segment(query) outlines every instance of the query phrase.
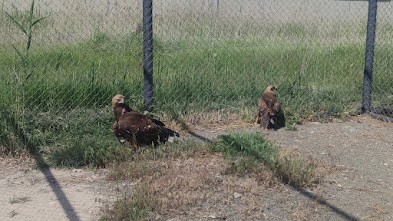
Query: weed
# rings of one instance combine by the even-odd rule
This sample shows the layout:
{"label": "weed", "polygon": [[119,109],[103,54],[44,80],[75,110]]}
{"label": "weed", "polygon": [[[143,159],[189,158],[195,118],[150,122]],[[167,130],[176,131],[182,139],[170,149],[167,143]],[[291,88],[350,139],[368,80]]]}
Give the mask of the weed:
{"label": "weed", "polygon": [[304,160],[290,154],[291,153],[283,153],[281,152],[276,161],[273,168],[275,174],[284,182],[297,187],[302,187],[310,185],[315,182],[315,173],[316,165],[312,163],[304,161]]}
{"label": "weed", "polygon": [[289,124],[286,126],[286,130],[291,131],[296,131],[297,130],[296,125],[294,122],[293,124]]}
{"label": "weed", "polygon": [[21,62],[25,76],[19,76],[18,73],[15,73],[17,78],[22,82],[26,80],[31,76],[32,72],[32,68],[29,64],[29,54],[32,44],[33,33],[33,29],[38,23],[42,21],[45,17],[34,18],[34,11],[35,1],[33,0],[32,1],[30,6],[29,15],[24,25],[23,20],[18,22],[18,19],[10,14],[6,12],[5,13],[11,21],[19,30],[23,32],[26,37],[26,45],[23,51],[18,49],[15,45],[12,45],[17,55]]}
{"label": "weed", "polygon": [[12,197],[14,198],[10,199],[9,203],[12,204],[17,204],[24,203],[32,200],[31,199],[30,197]]}
{"label": "weed", "polygon": [[[18,22],[18,18],[6,12],[5,13],[9,19],[26,37],[26,44],[22,51],[14,45],[12,45],[16,54],[19,59],[20,64],[16,63],[15,64],[12,72],[14,77],[12,81],[6,80],[5,90],[11,89],[15,92],[13,99],[9,99],[8,103],[3,103],[4,107],[0,115],[5,115],[4,119],[6,124],[6,130],[0,132],[0,138],[4,137],[5,144],[10,145],[9,141],[13,139],[14,136],[18,137],[24,132],[20,128],[18,121],[22,118],[25,110],[24,93],[26,82],[33,74],[34,66],[30,64],[30,53],[32,44],[33,32],[33,28],[46,17],[34,18],[34,9],[35,1],[32,0],[30,7],[29,14],[26,21],[22,20]],[[20,141],[12,143],[10,151],[11,153],[20,148],[12,146],[19,146]],[[11,95],[10,91],[6,91],[7,95]],[[14,86],[10,88],[10,82]],[[12,105],[6,106],[11,103]],[[20,137],[19,137],[19,139],[24,139]]]}
{"label": "weed", "polygon": [[153,196],[149,186],[145,184],[146,185],[139,185],[135,187],[130,196],[127,195],[123,198],[116,201],[112,209],[105,211],[105,214],[99,219],[103,221],[116,220],[143,220],[147,218],[150,214],[156,210],[158,203],[156,199]]}
{"label": "weed", "polygon": [[153,148],[147,147],[131,155],[129,154],[127,160],[123,161],[125,162],[118,161],[110,165],[112,169],[109,178],[113,180],[119,180],[136,179],[149,175],[154,174],[155,170],[155,162],[159,160],[176,159],[180,158],[185,159],[198,155],[205,154],[209,151],[206,144],[198,143],[194,141],[189,140],[187,141],[171,144],[162,145],[157,148]]}
{"label": "weed", "polygon": [[262,168],[259,166],[259,162],[256,159],[244,156],[240,156],[238,157],[233,157],[230,159],[229,166],[225,171],[224,174],[235,174],[241,176],[243,176],[251,173],[255,173],[259,172],[255,170],[260,169]]}
{"label": "weed", "polygon": [[17,215],[20,214],[14,210],[12,210],[9,214],[10,218],[12,218]]}
{"label": "weed", "polygon": [[310,185],[314,180],[315,175],[314,173],[315,165],[307,162],[299,158],[292,156],[289,154],[283,154],[280,149],[264,139],[258,134],[233,134],[229,135],[222,135],[217,141],[210,145],[211,149],[215,151],[221,152],[228,157],[233,159],[233,165],[231,168],[237,173],[244,173],[255,168],[256,163],[262,163],[269,167],[277,177],[285,183],[295,186],[301,187]]}
{"label": "weed", "polygon": [[245,156],[249,156],[255,159],[268,165],[272,165],[275,163],[275,159],[278,153],[279,149],[271,144],[267,141],[257,134],[248,134],[239,134],[223,135],[219,137],[218,141],[217,141],[210,145],[213,151],[221,152],[228,156],[234,156],[238,157]]}

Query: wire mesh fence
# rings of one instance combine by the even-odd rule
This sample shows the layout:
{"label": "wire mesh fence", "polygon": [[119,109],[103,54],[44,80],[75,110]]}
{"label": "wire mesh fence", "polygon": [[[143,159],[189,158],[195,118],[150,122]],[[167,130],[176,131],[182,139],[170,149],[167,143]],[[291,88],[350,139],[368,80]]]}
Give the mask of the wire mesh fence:
{"label": "wire mesh fence", "polygon": [[[168,3],[156,7],[155,36],[165,46],[155,55],[163,55],[155,58],[158,71],[154,73],[156,78],[163,74],[163,82],[170,76],[177,80],[175,86],[171,83],[163,83],[162,89],[173,93],[162,93],[157,89],[157,102],[171,100],[204,110],[211,108],[239,108],[253,106],[266,85],[271,83],[277,86],[287,112],[296,115],[303,115],[295,117],[334,115],[343,111],[342,105],[332,101],[339,100],[344,103],[352,103],[359,99],[360,92],[356,89],[361,84],[363,64],[365,32],[367,17],[367,2],[307,1],[290,2],[286,1],[206,1],[180,2],[172,1],[172,5]],[[180,102],[179,94],[187,95],[182,97],[184,101]],[[169,98],[158,99],[161,95]]]}
{"label": "wire mesh fence", "polygon": [[[378,6],[376,39],[375,50],[373,82],[372,104],[373,108],[372,112],[376,114],[382,115],[382,117],[391,121],[393,120],[393,78],[392,53],[392,46],[393,38],[392,34],[393,16],[392,12],[393,10],[393,5],[390,1],[388,4],[380,2]],[[387,116],[389,118],[383,117],[383,116]]]}
{"label": "wire mesh fence", "polygon": [[[103,156],[114,145],[110,130],[113,119],[110,108],[110,99],[117,93],[123,93],[130,98],[137,100],[142,97],[143,84],[142,73],[142,38],[140,27],[142,23],[141,12],[141,1],[107,1],[103,2],[87,1],[33,1],[2,1],[0,42],[2,90],[2,121],[4,128],[1,132],[2,145],[5,149],[18,150],[21,144],[29,144],[30,148],[56,153],[53,160],[61,164],[61,155],[68,151],[78,158],[79,164],[87,164],[86,157],[96,159],[96,153],[101,151]],[[31,30],[31,41],[29,42],[29,30]],[[21,134],[25,138],[20,142],[15,142],[21,139]]]}
{"label": "wire mesh fence", "polygon": [[[153,52],[154,111],[161,116],[207,115],[211,113],[233,113],[247,121],[252,121],[258,98],[268,84],[275,84],[286,115],[290,122],[294,123],[302,119],[318,119],[327,120],[357,109],[361,105],[368,3],[364,1],[288,0],[267,1],[263,0],[197,0],[189,1],[153,1]],[[124,94],[133,108],[144,110],[144,71],[146,55],[143,51],[143,1],[132,0],[80,1],[36,0],[32,9],[32,2],[20,0],[3,0],[1,4],[0,25],[0,58],[2,126],[0,133],[3,148],[17,146],[23,133],[22,144],[27,139],[42,152],[52,153],[53,161],[63,164],[68,164],[60,159],[63,155],[83,156],[77,164],[85,164],[96,158],[99,151],[104,161],[117,143],[110,130],[114,118],[111,113],[110,98],[118,93]],[[392,56],[393,52],[393,7],[391,2],[379,2],[373,89],[373,105],[389,115],[393,96]]]}

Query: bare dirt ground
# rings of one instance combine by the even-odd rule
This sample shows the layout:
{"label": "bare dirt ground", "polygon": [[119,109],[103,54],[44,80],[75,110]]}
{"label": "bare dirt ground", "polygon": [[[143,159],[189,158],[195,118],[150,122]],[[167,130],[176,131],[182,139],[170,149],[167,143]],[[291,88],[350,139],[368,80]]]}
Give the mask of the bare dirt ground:
{"label": "bare dirt ground", "polygon": [[35,220],[97,220],[97,216],[103,206],[111,196],[108,193],[108,188],[103,188],[106,183],[105,176],[105,171],[95,171],[80,169],[51,169],[42,171],[36,168],[35,164],[22,161],[19,163],[9,158],[1,159],[0,179],[0,220]]}
{"label": "bare dirt ground", "polygon": [[[151,217],[155,220],[311,220],[393,220],[393,124],[383,122],[364,116],[359,116],[342,123],[309,123],[298,126],[296,131],[283,130],[263,132],[268,139],[283,147],[297,152],[306,158],[311,156],[329,166],[332,172],[323,178],[319,184],[306,190],[296,189],[287,185],[266,183],[264,179],[269,180],[269,174],[261,172],[248,176],[238,176],[226,173],[228,166],[224,159],[218,154],[199,154],[154,162],[154,174],[161,174],[132,180],[133,184],[140,182],[149,183],[152,190],[158,193],[161,200],[159,211]],[[101,209],[118,196],[119,192],[115,190],[117,184],[113,185],[105,178],[107,170],[69,169],[53,169],[45,171],[34,169],[34,164],[19,163],[11,159],[1,159],[0,178],[0,220],[98,220]],[[196,133],[210,139],[225,132],[205,129]],[[255,126],[249,125],[251,129],[244,129],[244,131],[259,131]],[[231,129],[237,133],[240,129]]]}
{"label": "bare dirt ground", "polygon": [[312,123],[299,127],[297,131],[293,132],[279,131],[268,135],[269,139],[274,140],[281,146],[296,149],[304,155],[311,155],[330,164],[335,166],[338,170],[325,178],[321,184],[312,192],[316,195],[322,197],[321,206],[329,210],[325,213],[320,213],[321,220],[393,220],[393,124],[379,121],[368,117],[361,116],[352,118],[350,121],[342,123],[332,123],[326,124]]}

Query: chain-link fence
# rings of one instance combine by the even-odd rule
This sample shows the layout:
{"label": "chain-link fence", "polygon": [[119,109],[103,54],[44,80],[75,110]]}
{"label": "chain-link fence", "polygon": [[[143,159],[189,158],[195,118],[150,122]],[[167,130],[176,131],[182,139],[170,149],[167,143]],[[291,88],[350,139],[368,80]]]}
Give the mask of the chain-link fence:
{"label": "chain-link fence", "polygon": [[[142,1],[65,1],[35,0],[33,6],[32,1],[13,1],[2,1],[0,19],[0,48],[1,98],[2,112],[1,145],[6,149],[14,150],[22,144],[29,144],[31,149],[38,149],[42,152],[57,150],[69,150],[76,157],[81,156],[79,164],[84,164],[87,156],[95,160],[96,151],[108,152],[108,146],[114,146],[113,135],[110,130],[113,118],[110,106],[111,97],[118,93],[123,93],[134,101],[133,106],[140,107],[143,91],[142,52],[142,35],[140,29],[142,22]],[[75,148],[78,146],[90,146],[89,150]],[[57,156],[55,161],[62,157]]]}
{"label": "chain-link fence", "polygon": [[[301,119],[329,119],[357,109],[362,103],[362,93],[368,1],[306,0],[297,1],[237,0],[153,1],[153,52],[154,111],[161,117],[192,116],[192,123],[198,123],[202,117],[232,114],[247,121],[252,121],[258,98],[268,84],[275,84],[288,120],[293,123]],[[0,27],[1,125],[1,146],[14,147],[22,137],[41,151],[68,150],[67,154],[91,156],[100,148],[106,153],[117,142],[110,130],[113,119],[110,106],[111,97],[118,93],[124,94],[133,108],[144,110],[144,76],[147,72],[143,49],[143,22],[143,1],[131,0],[66,0],[35,0],[33,9],[30,1],[20,0],[3,0],[1,4]],[[373,105],[388,114],[393,106],[393,77],[392,73],[393,37],[393,6],[391,2],[379,2],[375,56],[373,91]],[[75,151],[78,146],[87,146],[81,152]],[[60,153],[51,160],[61,160]],[[84,164],[85,158],[81,158],[80,164]]]}
{"label": "chain-link fence", "polygon": [[390,2],[378,2],[377,22],[377,26],[375,48],[374,68],[373,81],[372,101],[371,103],[373,108],[371,109],[372,115],[387,121],[393,122],[393,66],[392,53],[393,37],[392,33],[393,23],[393,4]]}
{"label": "chain-link fence", "polygon": [[[278,86],[280,95],[286,108],[286,113],[296,119],[308,117],[325,119],[360,106],[361,92],[363,77],[368,6],[368,1],[235,1],[213,1],[173,1],[154,6],[155,16],[155,37],[165,46],[155,54],[166,61],[157,60],[159,73],[155,72],[155,76],[159,78],[165,73],[163,81],[172,75],[177,80],[175,89],[163,87],[171,94],[157,93],[170,97],[156,102],[172,100],[205,110],[211,108],[233,109],[248,107],[255,102],[267,84],[272,83]],[[378,21],[376,57],[383,57],[389,60],[392,43],[392,32],[387,29],[393,22],[391,15],[392,7],[391,2],[380,2]],[[381,69],[375,68],[375,80],[381,76],[385,83],[379,82],[378,87],[384,88],[385,95],[381,96],[379,92],[373,93],[373,104],[386,112],[392,100],[391,81],[387,80],[393,72],[385,66]],[[383,60],[376,59],[376,66]],[[386,35],[381,40],[379,35]],[[183,67],[177,70],[172,67]],[[378,100],[384,100],[381,104]]]}

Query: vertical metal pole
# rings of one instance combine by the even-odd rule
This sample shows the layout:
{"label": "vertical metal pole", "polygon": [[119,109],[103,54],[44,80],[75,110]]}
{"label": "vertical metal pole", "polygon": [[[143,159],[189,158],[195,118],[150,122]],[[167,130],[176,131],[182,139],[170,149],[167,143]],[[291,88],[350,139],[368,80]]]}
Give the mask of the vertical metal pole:
{"label": "vertical metal pole", "polygon": [[363,98],[362,113],[367,112],[366,113],[371,111],[372,89],[372,85],[373,67],[375,39],[376,28],[377,6],[377,0],[369,0],[368,9],[368,13],[367,34],[366,39],[365,62],[364,74],[363,91]]}
{"label": "vertical metal pole", "polygon": [[153,107],[153,49],[153,0],[143,0],[143,45],[144,55],[143,59],[144,79],[144,104],[146,109],[150,111]]}

